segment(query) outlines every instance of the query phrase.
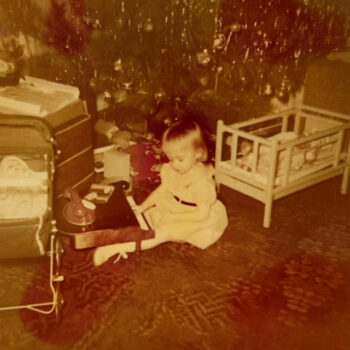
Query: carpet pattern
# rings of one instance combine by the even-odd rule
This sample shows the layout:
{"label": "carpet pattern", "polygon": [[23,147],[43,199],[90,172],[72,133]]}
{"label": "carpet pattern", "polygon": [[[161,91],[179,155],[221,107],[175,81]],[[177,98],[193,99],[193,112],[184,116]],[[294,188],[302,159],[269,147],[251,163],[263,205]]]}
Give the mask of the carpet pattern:
{"label": "carpet pattern", "polygon": [[[276,201],[273,208],[271,229],[262,228],[263,206],[256,201],[234,191],[223,187],[220,195],[229,213],[229,227],[218,243],[203,251],[186,244],[167,243],[139,254],[130,254],[128,259],[113,263],[113,258],[99,268],[92,265],[92,250],[75,250],[66,244],[61,269],[65,279],[62,288],[65,303],[60,321],[56,323],[55,314],[41,315],[28,310],[0,313],[0,344],[2,349],[118,349],[122,350],[145,349],[197,349],[212,350],[216,349],[287,350],[331,349],[342,350],[350,348],[350,209],[350,195],[340,195],[340,178],[336,178]],[[49,296],[47,287],[48,265],[46,261],[36,261],[32,264],[5,265],[0,267],[0,300],[18,299],[32,301]],[[138,202],[148,192],[143,188],[136,188],[135,198]]]}

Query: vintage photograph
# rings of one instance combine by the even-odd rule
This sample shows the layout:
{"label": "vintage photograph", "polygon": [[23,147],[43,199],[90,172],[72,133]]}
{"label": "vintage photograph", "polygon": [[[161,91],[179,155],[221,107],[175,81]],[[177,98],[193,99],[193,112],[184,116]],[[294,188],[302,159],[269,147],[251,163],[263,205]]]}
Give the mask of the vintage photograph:
{"label": "vintage photograph", "polygon": [[6,350],[141,350],[350,350],[350,2],[346,0],[0,0],[0,348]]}

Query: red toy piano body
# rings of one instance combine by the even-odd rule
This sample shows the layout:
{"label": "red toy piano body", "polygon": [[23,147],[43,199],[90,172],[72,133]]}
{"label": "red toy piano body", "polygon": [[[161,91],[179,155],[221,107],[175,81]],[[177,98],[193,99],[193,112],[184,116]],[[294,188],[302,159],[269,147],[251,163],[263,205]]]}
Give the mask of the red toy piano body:
{"label": "red toy piano body", "polygon": [[142,240],[150,239],[154,237],[154,231],[150,229],[146,221],[142,215],[136,215],[132,209],[133,199],[131,196],[126,196],[123,188],[123,184],[116,184],[112,195],[106,203],[96,203],[95,216],[95,220],[91,224],[83,225],[74,224],[65,218],[65,209],[70,200],[66,198],[61,198],[57,201],[55,209],[57,221],[57,226],[60,233],[71,238],[71,243],[75,249],[80,249],[91,248],[111,244],[135,241],[138,246]]}

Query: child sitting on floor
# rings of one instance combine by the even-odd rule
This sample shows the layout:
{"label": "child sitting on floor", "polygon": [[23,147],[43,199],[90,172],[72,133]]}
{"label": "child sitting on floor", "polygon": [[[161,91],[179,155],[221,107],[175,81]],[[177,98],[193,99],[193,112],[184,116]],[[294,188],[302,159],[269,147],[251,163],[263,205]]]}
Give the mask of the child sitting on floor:
{"label": "child sitting on floor", "polygon": [[[170,162],[162,165],[161,172],[161,183],[140,206],[135,208],[139,213],[144,213],[150,224],[155,231],[155,238],[141,241],[141,250],[149,249],[165,242],[186,242],[204,250],[219,239],[228,225],[227,213],[223,204],[217,199],[214,178],[214,170],[212,166],[207,164],[208,152],[202,131],[196,122],[187,119],[173,123],[165,132],[162,139],[162,148]],[[126,253],[135,251],[136,247],[135,241],[128,243],[119,243],[96,248],[93,259],[95,266],[101,265],[112,256],[118,253],[124,257]]]}

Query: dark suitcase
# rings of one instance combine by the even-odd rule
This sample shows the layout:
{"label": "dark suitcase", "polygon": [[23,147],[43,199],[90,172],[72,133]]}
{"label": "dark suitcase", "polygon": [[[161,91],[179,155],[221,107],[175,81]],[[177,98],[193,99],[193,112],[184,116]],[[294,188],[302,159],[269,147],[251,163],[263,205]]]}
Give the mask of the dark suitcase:
{"label": "dark suitcase", "polygon": [[56,154],[55,177],[54,184],[55,198],[62,196],[63,191],[68,187],[76,188],[80,192],[88,190],[93,181],[94,173],[93,146],[92,146],[93,140],[91,122],[91,117],[86,114],[82,114],[75,117],[61,125],[53,129],[53,136],[57,147]]}
{"label": "dark suitcase", "polygon": [[12,116],[0,115],[0,259],[31,257],[40,256],[46,254],[52,229],[52,209],[54,160],[51,131],[48,125],[36,117]]}

